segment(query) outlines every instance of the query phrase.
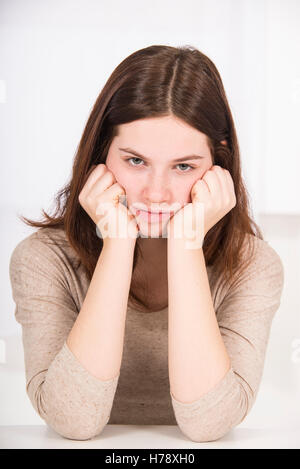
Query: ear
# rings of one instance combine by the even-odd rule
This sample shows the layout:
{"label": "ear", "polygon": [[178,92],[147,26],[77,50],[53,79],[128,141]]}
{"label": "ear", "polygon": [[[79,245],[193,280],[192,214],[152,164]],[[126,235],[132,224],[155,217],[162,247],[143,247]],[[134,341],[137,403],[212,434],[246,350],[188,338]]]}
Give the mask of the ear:
{"label": "ear", "polygon": [[227,141],[226,140],[222,140],[220,143],[227,146]]}

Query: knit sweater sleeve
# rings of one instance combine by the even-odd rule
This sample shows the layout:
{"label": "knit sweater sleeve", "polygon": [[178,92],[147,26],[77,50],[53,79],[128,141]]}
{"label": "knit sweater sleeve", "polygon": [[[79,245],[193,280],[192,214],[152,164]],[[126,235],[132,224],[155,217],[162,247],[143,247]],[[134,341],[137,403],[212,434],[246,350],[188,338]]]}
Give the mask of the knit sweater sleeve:
{"label": "knit sweater sleeve", "polygon": [[15,319],[21,324],[26,378],[26,391],[35,410],[44,421],[58,433],[66,438],[83,440],[91,438],[101,432],[109,419],[119,376],[107,381],[100,380],[87,371],[67,346],[66,340],[78,314],[77,308],[67,283],[64,273],[66,267],[57,252],[39,239],[31,235],[20,242],[13,251],[10,259],[9,272],[13,299],[15,303]]}
{"label": "knit sweater sleeve", "polygon": [[178,425],[184,434],[194,441],[200,442],[216,440],[223,436],[232,428],[242,422],[249,413],[256,399],[262,377],[267,346],[273,317],[279,307],[284,280],[284,271],[282,262],[276,251],[265,240],[257,240],[255,253],[252,263],[239,278],[235,285],[228,289],[216,310],[216,315],[221,335],[231,360],[231,367],[220,381],[210,390],[195,401],[190,403],[184,403],[176,400],[170,391],[175,416]]}

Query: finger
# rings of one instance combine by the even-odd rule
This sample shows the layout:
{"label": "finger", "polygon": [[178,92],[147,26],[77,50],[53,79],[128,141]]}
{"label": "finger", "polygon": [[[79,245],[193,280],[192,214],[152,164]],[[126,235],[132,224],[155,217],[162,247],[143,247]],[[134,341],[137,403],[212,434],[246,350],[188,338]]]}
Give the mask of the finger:
{"label": "finger", "polygon": [[229,197],[230,191],[228,184],[228,179],[227,181],[225,170],[221,167],[219,165],[215,165],[214,167],[213,165],[213,170],[219,180],[220,185],[221,189],[222,197],[223,200]]}
{"label": "finger", "polygon": [[[108,203],[113,203],[115,207],[116,206],[118,205],[120,197],[125,194],[125,193],[124,189],[117,183],[115,183],[107,189],[105,193],[105,197],[103,197],[103,201],[101,198],[103,204]],[[100,203],[99,206],[96,210],[96,214],[102,213],[103,207],[102,208]]]}
{"label": "finger", "polygon": [[200,179],[196,181],[196,182],[193,186],[191,191],[192,201],[195,202],[200,201],[204,202],[209,196],[210,198],[210,193],[209,188],[207,184],[203,179]]}
{"label": "finger", "polygon": [[234,182],[230,173],[228,170],[224,170],[226,171],[224,172],[227,183],[229,188],[234,190]]}
{"label": "finger", "polygon": [[229,188],[229,192],[232,198],[234,203],[236,203],[236,195],[235,191],[234,182],[230,173],[228,170],[225,170],[225,176],[227,183],[227,184]]}
{"label": "finger", "polygon": [[98,176],[98,177],[89,191],[88,194],[91,198],[95,198],[101,194],[116,182],[113,173],[107,170],[102,176]]}
{"label": "finger", "polygon": [[107,169],[106,165],[102,164],[97,164],[99,165],[93,165],[90,169],[88,173],[87,172],[88,177],[86,181],[82,190],[82,192],[84,195],[88,194],[90,190],[91,190],[95,183],[99,178],[103,176],[103,175],[107,170]]}
{"label": "finger", "polygon": [[212,169],[211,169],[207,171],[203,177],[203,180],[207,183],[211,196],[216,197],[222,198],[222,188],[220,184],[219,179],[216,174]]}

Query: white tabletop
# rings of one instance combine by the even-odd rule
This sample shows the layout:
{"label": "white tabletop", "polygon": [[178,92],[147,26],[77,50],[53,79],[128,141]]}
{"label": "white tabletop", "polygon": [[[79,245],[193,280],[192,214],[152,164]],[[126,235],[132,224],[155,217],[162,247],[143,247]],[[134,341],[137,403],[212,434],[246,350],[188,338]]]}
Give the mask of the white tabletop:
{"label": "white tabletop", "polygon": [[172,449],[180,448],[199,449],[215,448],[234,449],[277,448],[300,449],[300,422],[298,424],[294,424],[289,427],[258,428],[243,426],[234,428],[226,435],[220,439],[212,442],[200,443],[193,442],[184,435],[177,426],[151,426],[119,425],[107,425],[99,435],[89,440],[72,440],[62,437],[49,427],[45,425],[13,426],[0,426],[0,448],[12,449],[16,448],[21,449],[57,449],[62,448],[69,449],[94,449],[98,448],[109,449],[147,449],[151,448]]}

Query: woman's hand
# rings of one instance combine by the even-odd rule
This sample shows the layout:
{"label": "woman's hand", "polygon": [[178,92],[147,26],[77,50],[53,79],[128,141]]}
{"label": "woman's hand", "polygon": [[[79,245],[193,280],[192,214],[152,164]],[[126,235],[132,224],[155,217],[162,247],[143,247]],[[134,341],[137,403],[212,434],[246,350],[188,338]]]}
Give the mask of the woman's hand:
{"label": "woman's hand", "polygon": [[168,227],[168,237],[177,237],[176,234],[187,241],[186,247],[192,249],[202,247],[204,238],[207,232],[236,205],[236,199],[233,181],[229,171],[217,165],[215,165],[206,172],[202,178],[196,181],[191,190],[192,203],[189,203],[181,209],[169,220]]}
{"label": "woman's hand", "polygon": [[134,215],[121,202],[122,198],[126,198],[125,190],[118,184],[114,175],[105,164],[92,165],[92,170],[79,195],[79,201],[81,205],[95,223],[99,230],[105,244],[107,240],[116,238],[121,239],[130,239],[136,240],[138,233],[138,227]]}

